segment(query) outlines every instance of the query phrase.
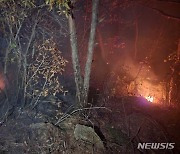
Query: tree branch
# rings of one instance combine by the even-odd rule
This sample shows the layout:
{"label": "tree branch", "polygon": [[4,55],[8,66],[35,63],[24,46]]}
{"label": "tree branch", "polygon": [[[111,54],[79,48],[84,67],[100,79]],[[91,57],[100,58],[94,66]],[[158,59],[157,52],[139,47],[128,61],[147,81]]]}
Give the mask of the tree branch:
{"label": "tree branch", "polygon": [[168,14],[163,11],[153,7],[147,7],[153,10],[158,13],[159,13],[163,16],[169,19],[174,19],[172,20],[180,21],[180,17],[175,16]]}
{"label": "tree branch", "polygon": [[[143,6],[153,10],[154,11],[158,13],[164,17],[168,19],[177,20],[175,21],[180,21],[180,17],[178,16],[172,15],[165,12],[155,7],[149,5],[141,1],[140,1],[137,3]],[[149,4],[149,1],[148,2]]]}
{"label": "tree branch", "polygon": [[162,2],[174,4],[180,4],[180,2],[176,0],[158,0],[156,1]]}

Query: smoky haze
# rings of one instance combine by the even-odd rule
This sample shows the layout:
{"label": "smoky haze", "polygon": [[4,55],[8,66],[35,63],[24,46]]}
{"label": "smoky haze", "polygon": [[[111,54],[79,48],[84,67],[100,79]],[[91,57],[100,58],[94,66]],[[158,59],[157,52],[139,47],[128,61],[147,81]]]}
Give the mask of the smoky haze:
{"label": "smoky haze", "polygon": [[[95,52],[94,59],[93,63],[94,71],[93,75],[97,75],[96,79],[102,80],[108,72],[121,64],[125,64],[130,65],[132,63],[137,65],[136,71],[138,71],[140,61],[143,62],[147,59],[152,72],[154,74],[160,79],[165,78],[169,72],[169,63],[165,63],[164,61],[170,53],[176,52],[177,50],[180,33],[180,20],[176,20],[167,16],[174,16],[179,17],[179,11],[180,5],[175,3],[163,2],[155,2],[150,5],[142,4],[144,3],[133,2],[129,3],[125,2],[113,1],[113,3],[110,1],[102,1],[100,7],[100,22],[97,29],[96,42]],[[87,49],[86,45],[88,41],[90,20],[90,4],[86,2],[78,4],[83,8],[77,11],[76,19],[78,32],[79,36],[78,35],[80,46],[80,53],[82,65],[84,65],[85,58]],[[86,13],[85,15],[81,15],[84,10]],[[128,64],[131,59],[132,62]],[[165,12],[167,15],[162,14]],[[134,56],[136,51],[136,57]]]}

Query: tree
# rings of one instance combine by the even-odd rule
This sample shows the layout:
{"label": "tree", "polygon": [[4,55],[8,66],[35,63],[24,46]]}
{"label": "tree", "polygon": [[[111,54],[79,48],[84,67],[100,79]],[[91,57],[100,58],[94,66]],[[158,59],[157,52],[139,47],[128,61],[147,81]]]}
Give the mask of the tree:
{"label": "tree", "polygon": [[[58,93],[64,93],[66,92],[60,82],[59,77],[65,71],[65,67],[68,61],[62,57],[62,54],[57,45],[54,38],[52,38],[50,33],[46,31],[49,23],[50,25],[53,19],[49,20],[46,14],[50,12],[45,9],[46,8],[42,9],[42,6],[36,4],[35,1],[27,0],[19,0],[15,2],[14,0],[9,0],[7,1],[1,1],[0,4],[0,17],[1,37],[7,41],[7,47],[1,52],[3,58],[2,63],[3,65],[4,75],[7,79],[9,83],[9,88],[4,88],[3,91],[5,95],[5,99],[3,102],[7,109],[7,113],[14,107],[18,107],[23,108],[27,106],[35,107],[41,99],[45,99],[49,96],[54,96]],[[55,29],[50,27],[52,29],[49,31],[55,31]],[[48,24],[46,21],[48,20]]]}
{"label": "tree", "polygon": [[180,5],[180,3],[175,1],[161,0],[151,0],[145,1],[140,0],[136,1],[139,2],[137,3],[143,6],[153,10],[161,15],[167,19],[169,19],[174,20],[179,22],[180,21],[180,17],[175,14],[171,14],[166,12],[168,10],[164,10],[160,9],[161,6],[166,3],[167,4],[171,4],[171,6],[176,6]]}
{"label": "tree", "polygon": [[97,14],[98,14],[98,10],[99,0],[94,0],[94,2],[92,8],[92,16],[91,27],[89,40],[88,45],[88,51],[86,64],[85,69],[84,84],[83,89],[84,87],[84,104],[86,105],[88,97],[89,88],[89,84],[91,71],[91,67],[93,55],[94,44],[95,40],[96,28],[98,19]]}
{"label": "tree", "polygon": [[93,0],[92,3],[92,16],[90,34],[89,38],[88,47],[87,58],[85,67],[84,72],[84,78],[82,77],[80,65],[79,60],[78,50],[78,46],[76,30],[75,21],[73,11],[73,3],[69,0],[55,1],[47,0],[46,3],[49,4],[50,8],[52,9],[53,4],[54,5],[58,6],[62,13],[63,12],[65,14],[68,19],[70,36],[70,40],[72,53],[72,61],[74,73],[75,80],[76,86],[76,94],[78,107],[80,105],[87,106],[89,88],[89,84],[91,72],[91,67],[93,55],[95,38],[97,22],[98,22],[97,18],[98,14],[98,10],[99,0]]}

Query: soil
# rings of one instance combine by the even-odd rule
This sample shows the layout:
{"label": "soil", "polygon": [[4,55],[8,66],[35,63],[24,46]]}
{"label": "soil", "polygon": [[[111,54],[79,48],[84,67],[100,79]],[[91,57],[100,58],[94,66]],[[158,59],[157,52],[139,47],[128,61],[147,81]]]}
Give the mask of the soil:
{"label": "soil", "polygon": [[[55,112],[55,107],[49,107],[48,112],[39,112],[41,111],[27,109],[22,111],[17,110],[6,119],[0,126],[0,153],[9,154],[37,154],[41,153],[45,154],[74,153],[80,154],[89,153],[94,153],[101,154],[99,153],[115,154],[120,153],[124,154],[153,153],[176,153],[180,152],[180,108],[165,107],[157,104],[152,104],[142,99],[134,97],[127,97],[119,98],[115,97],[110,99],[104,103],[100,102],[95,106],[103,106],[98,108],[84,109],[80,110],[83,112],[69,112],[62,122],[55,124],[65,114],[61,112]],[[74,129],[77,123],[79,124],[94,128],[95,132],[100,137],[103,142],[105,150],[100,149],[94,145],[90,144],[87,142],[76,140],[74,136]],[[140,142],[157,143],[167,143],[171,142],[175,143],[175,149],[171,150],[138,150],[136,145]]]}

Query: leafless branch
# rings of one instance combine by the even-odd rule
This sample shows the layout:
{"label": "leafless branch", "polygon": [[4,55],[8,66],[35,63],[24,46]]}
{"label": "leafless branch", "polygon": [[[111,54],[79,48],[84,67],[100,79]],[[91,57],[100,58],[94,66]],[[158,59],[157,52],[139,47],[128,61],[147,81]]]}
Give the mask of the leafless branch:
{"label": "leafless branch", "polygon": [[156,1],[162,2],[174,4],[180,4],[180,1],[176,0],[158,0]]}
{"label": "leafless branch", "polygon": [[111,110],[105,107],[92,107],[88,108],[80,108],[75,110],[68,114],[64,114],[55,124],[56,125],[60,123],[71,116],[72,115],[76,113],[77,112],[83,111],[86,110],[101,109],[105,109],[111,112],[113,112]]}
{"label": "leafless branch", "polygon": [[26,86],[28,86],[28,85],[32,79],[36,74],[37,73],[44,62],[45,57],[43,56],[42,62],[40,64],[34,73],[27,82]]}
{"label": "leafless branch", "polygon": [[41,96],[43,91],[45,88],[47,84],[48,78],[48,76],[47,76],[43,86],[42,90],[37,97],[37,98],[33,106],[33,108],[36,106]]}
{"label": "leafless branch", "polygon": [[163,11],[153,7],[148,7],[151,9],[158,13],[159,13],[163,16],[169,19],[174,19],[172,20],[180,21],[180,17],[171,15],[166,13],[166,12]]}
{"label": "leafless branch", "polygon": [[168,19],[170,19],[175,20],[179,22],[180,21],[180,17],[178,16],[172,15],[165,12],[153,6],[150,6],[149,4],[149,0],[148,3],[140,1],[138,1],[138,5],[139,4],[143,6],[153,10],[154,11],[158,13],[164,17]]}

